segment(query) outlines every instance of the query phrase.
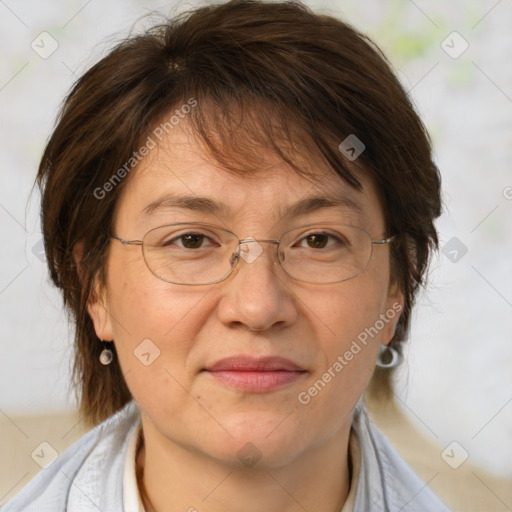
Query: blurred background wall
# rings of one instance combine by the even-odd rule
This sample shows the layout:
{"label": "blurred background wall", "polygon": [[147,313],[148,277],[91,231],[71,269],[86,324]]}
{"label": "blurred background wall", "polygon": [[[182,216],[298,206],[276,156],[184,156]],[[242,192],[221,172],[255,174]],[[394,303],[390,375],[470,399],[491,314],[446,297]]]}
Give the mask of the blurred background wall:
{"label": "blurred background wall", "polygon": [[[386,53],[417,106],[431,134],[444,182],[445,211],[438,223],[442,249],[432,264],[429,287],[419,300],[409,345],[407,363],[400,372],[395,391],[398,403],[419,430],[443,447],[457,458],[465,457],[496,475],[512,476],[512,45],[512,0],[395,0],[311,0],[304,3],[327,14],[342,17],[373,38]],[[70,0],[66,1],[0,0],[0,37],[2,56],[0,61],[1,157],[0,217],[1,235],[0,312],[1,322],[0,365],[0,416],[58,413],[77,406],[69,389],[72,332],[67,323],[59,294],[49,285],[38,220],[39,194],[32,187],[41,152],[52,129],[58,106],[75,79],[104,54],[114,40],[111,35],[124,36],[139,17],[153,10],[165,13],[195,6],[195,2],[172,3],[130,0]]]}

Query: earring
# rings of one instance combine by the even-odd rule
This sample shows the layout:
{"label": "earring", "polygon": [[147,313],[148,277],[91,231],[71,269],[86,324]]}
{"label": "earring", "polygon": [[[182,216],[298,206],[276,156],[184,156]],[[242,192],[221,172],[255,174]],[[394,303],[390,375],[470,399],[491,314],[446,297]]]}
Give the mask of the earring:
{"label": "earring", "polygon": [[104,343],[104,348],[101,353],[99,357],[100,362],[104,365],[108,365],[112,362],[113,358],[113,354],[112,350],[106,347],[106,343],[104,340],[100,340]]}
{"label": "earring", "polygon": [[382,368],[391,368],[397,366],[399,362],[400,358],[398,351],[394,348],[384,344],[381,344],[379,348],[378,357],[376,363],[376,365]]}

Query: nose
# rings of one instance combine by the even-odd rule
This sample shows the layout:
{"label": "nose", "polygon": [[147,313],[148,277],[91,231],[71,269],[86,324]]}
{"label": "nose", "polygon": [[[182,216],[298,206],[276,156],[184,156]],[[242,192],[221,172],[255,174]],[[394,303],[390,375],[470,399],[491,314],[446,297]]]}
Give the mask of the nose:
{"label": "nose", "polygon": [[264,331],[276,326],[291,325],[296,319],[298,315],[295,298],[289,287],[285,274],[278,262],[276,247],[278,247],[275,240],[263,240],[245,239],[240,245],[239,260],[232,274],[222,284],[221,299],[219,304],[218,313],[220,321],[227,325],[243,325],[248,329],[254,331]]}

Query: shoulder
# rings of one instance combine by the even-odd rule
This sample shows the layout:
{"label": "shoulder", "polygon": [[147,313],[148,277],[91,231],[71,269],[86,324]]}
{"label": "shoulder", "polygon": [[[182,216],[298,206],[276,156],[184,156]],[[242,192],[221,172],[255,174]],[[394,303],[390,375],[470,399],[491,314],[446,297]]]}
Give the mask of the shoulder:
{"label": "shoulder", "polygon": [[428,482],[423,482],[400,456],[388,440],[370,419],[363,404],[359,403],[355,411],[353,423],[353,429],[359,440],[361,456],[361,473],[363,477],[358,486],[356,498],[356,504],[355,511],[369,509],[377,511],[396,512],[423,512],[427,511],[438,512],[449,512],[449,508],[429,489]]}
{"label": "shoulder", "polygon": [[104,508],[100,505],[107,499],[118,498],[117,494],[122,492],[122,480],[116,477],[122,473],[127,443],[130,431],[138,425],[140,413],[135,401],[131,401],[119,411],[90,431],[67,449],[49,466],[41,471],[16,495],[2,507],[2,512],[54,512],[99,510],[115,510],[108,507]]}

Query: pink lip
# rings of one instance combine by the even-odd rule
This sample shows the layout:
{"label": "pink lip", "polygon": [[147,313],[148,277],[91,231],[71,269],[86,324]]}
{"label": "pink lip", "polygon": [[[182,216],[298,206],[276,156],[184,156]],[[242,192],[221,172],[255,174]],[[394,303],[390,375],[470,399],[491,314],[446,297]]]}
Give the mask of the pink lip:
{"label": "pink lip", "polygon": [[203,370],[217,380],[226,385],[240,389],[247,392],[264,392],[269,391],[296,380],[300,378],[306,371],[288,359],[277,357],[254,358],[246,357],[231,357],[219,361]]}
{"label": "pink lip", "polygon": [[219,360],[214,364],[206,367],[205,370],[215,372],[220,371],[264,372],[281,370],[288,371],[303,371],[303,368],[302,368],[290,360],[282,357],[266,357],[258,358],[242,356],[232,357]]}

